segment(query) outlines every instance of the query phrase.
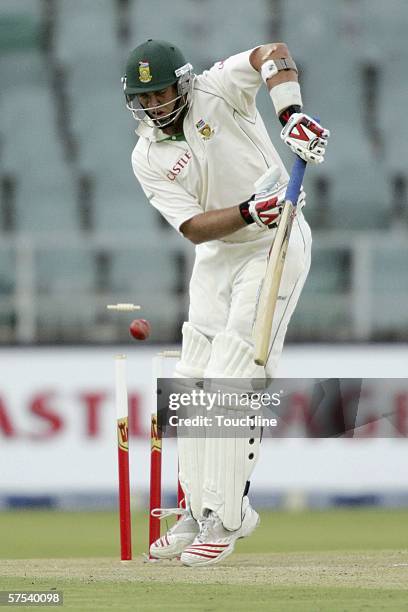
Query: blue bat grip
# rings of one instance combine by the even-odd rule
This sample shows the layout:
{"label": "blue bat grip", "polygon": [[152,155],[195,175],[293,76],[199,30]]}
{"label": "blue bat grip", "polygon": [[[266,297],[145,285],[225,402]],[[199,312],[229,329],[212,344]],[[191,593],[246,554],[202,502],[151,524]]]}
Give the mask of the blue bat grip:
{"label": "blue bat grip", "polygon": [[[291,171],[290,177],[285,196],[285,200],[291,201],[294,206],[296,206],[304,176],[306,167],[306,162],[297,155]],[[314,116],[314,119],[318,122],[320,122],[320,118],[318,116]]]}
{"label": "blue bat grip", "polygon": [[307,163],[302,159],[300,157],[296,157],[294,164],[293,164],[291,173],[285,196],[285,200],[291,201],[294,206],[296,206],[304,176]]}

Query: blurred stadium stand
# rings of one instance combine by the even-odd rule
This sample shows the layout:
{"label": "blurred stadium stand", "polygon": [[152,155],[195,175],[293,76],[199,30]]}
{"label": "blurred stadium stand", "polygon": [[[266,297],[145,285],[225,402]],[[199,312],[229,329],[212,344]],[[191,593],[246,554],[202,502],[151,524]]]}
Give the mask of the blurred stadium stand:
{"label": "blurred stadium stand", "polygon": [[[130,157],[135,141],[133,120],[124,107],[120,79],[128,51],[146,37],[170,38],[181,47],[199,72],[217,60],[261,43],[279,39],[287,42],[300,68],[305,109],[317,113],[333,133],[326,164],[308,173],[305,183],[309,198],[306,213],[314,232],[314,257],[310,275],[289,331],[289,340],[359,341],[408,339],[408,278],[406,265],[408,220],[406,145],[408,128],[399,110],[408,92],[404,77],[408,49],[405,37],[408,9],[406,0],[340,0],[336,3],[315,0],[259,0],[230,2],[211,0],[174,0],[170,11],[166,0],[18,0],[2,0],[0,8],[0,114],[0,343],[59,342],[109,342],[123,339],[127,330],[104,311],[107,302],[134,301],[143,304],[143,315],[152,320],[152,341],[171,342],[179,340],[180,322],[185,318],[192,247],[167,227],[147,202],[131,170]],[[290,163],[289,151],[279,144],[279,126],[265,90],[259,93],[259,108],[283,158]]]}

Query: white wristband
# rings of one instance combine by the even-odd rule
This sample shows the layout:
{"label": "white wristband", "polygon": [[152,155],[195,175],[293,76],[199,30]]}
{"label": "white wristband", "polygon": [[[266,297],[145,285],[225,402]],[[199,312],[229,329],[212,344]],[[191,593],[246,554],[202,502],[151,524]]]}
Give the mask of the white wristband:
{"label": "white wristband", "polygon": [[278,74],[278,69],[274,60],[268,60],[262,64],[261,71],[261,76],[265,84],[266,82],[267,84],[267,80]]}
{"label": "white wristband", "polygon": [[299,83],[295,81],[289,81],[282,83],[275,86],[269,91],[277,116],[286,108],[293,105],[297,105],[302,107],[302,100]]}

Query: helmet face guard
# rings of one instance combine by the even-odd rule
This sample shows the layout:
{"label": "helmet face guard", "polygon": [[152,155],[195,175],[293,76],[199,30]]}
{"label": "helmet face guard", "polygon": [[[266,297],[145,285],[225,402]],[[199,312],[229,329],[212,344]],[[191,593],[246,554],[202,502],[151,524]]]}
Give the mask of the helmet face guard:
{"label": "helmet face guard", "polygon": [[[126,101],[126,106],[131,112],[135,120],[146,123],[152,127],[165,127],[175,122],[190,101],[193,79],[193,68],[191,64],[187,63],[181,51],[174,44],[161,40],[154,40],[150,39],[132,51],[128,59],[125,77],[122,79]],[[142,95],[154,92],[161,92],[167,89],[172,85],[176,85],[176,96],[171,100],[154,107],[144,107],[140,101]],[[154,118],[155,111],[166,110],[166,106],[172,109],[167,113]]]}
{"label": "helmet face guard", "polygon": [[[127,76],[122,78],[126,102],[126,108],[131,112],[133,117],[136,121],[145,123],[151,127],[157,127],[162,128],[170,125],[178,119],[184,109],[188,106],[191,96],[193,77],[193,67],[189,62],[183,66],[175,70],[175,79],[172,84],[176,85],[177,95],[166,103],[150,107],[143,107],[138,96],[149,92],[131,93],[127,93]],[[153,118],[150,113],[175,104],[174,108],[168,113],[157,118]],[[165,88],[170,87],[171,84]]]}

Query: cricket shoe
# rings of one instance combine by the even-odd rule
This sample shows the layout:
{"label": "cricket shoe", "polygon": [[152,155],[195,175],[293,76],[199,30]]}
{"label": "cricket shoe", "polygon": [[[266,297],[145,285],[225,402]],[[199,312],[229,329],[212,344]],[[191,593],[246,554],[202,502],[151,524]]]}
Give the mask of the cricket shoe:
{"label": "cricket shoe", "polygon": [[185,548],[193,542],[199,531],[199,527],[197,522],[192,516],[189,510],[183,508],[159,509],[152,510],[152,515],[161,519],[174,515],[178,515],[180,517],[174,525],[169,529],[165,535],[161,537],[151,544],[150,549],[150,555],[155,558],[160,559],[171,559],[179,556]]}
{"label": "cricket shoe", "polygon": [[192,567],[201,566],[205,566],[217,563],[228,556],[233,552],[236,540],[250,535],[258,525],[260,521],[259,515],[249,504],[248,498],[244,496],[243,507],[243,520],[240,528],[234,531],[229,531],[224,528],[220,519],[216,513],[211,510],[208,516],[204,521],[200,521],[200,532],[191,545],[187,546],[181,555],[180,559],[183,564]]}

